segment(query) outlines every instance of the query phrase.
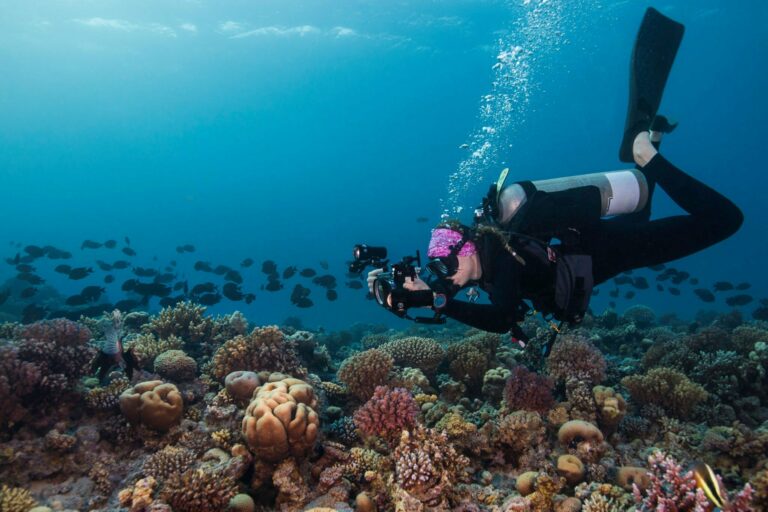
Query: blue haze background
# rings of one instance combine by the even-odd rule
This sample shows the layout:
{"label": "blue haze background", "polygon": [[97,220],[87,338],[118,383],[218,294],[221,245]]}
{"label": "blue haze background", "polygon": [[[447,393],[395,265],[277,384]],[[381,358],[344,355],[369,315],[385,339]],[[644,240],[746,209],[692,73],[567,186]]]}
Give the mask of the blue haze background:
{"label": "blue haze background", "polygon": [[[300,315],[306,325],[338,328],[360,320],[407,326],[342,284],[353,243],[387,244],[393,257],[424,249],[448,195],[448,177],[468,156],[461,147],[480,127],[481,97],[491,92],[500,44],[521,44],[526,54],[522,97],[509,116],[494,163],[470,167],[472,187],[452,199],[471,209],[506,164],[516,179],[535,179],[622,168],[616,157],[626,110],[628,58],[636,30],[648,2],[571,0],[454,1],[131,1],[43,0],[34,2],[4,1],[0,6],[0,257],[17,252],[8,242],[58,246],[75,252],[75,261],[90,264],[98,254],[79,250],[81,240],[131,237],[136,266],[178,260],[193,284],[209,278],[190,271],[197,258],[233,266],[249,255],[258,262],[245,272],[244,290],[258,295],[252,306],[224,301],[209,310],[218,314],[239,309],[256,323],[278,323],[290,315]],[[663,151],[673,162],[738,202],[747,217],[741,232],[725,242],[676,264],[708,284],[717,280],[750,281],[755,298],[768,296],[765,192],[768,188],[764,158],[768,104],[768,4],[760,1],[707,1],[655,2],[656,8],[687,25],[686,34],[667,88],[662,111],[682,121],[678,130],[664,142]],[[327,302],[322,289],[313,289],[313,309],[298,309],[288,301],[296,276],[278,293],[261,292],[261,262],[267,258],[285,265],[317,266],[325,259],[339,280],[339,301]],[[701,305],[688,290],[679,298],[646,290],[636,299],[659,310],[691,315]],[[74,284],[43,270],[42,274],[65,294],[102,281],[100,274]],[[678,211],[660,191],[653,210],[657,216]],[[176,244],[195,243],[196,254],[176,255]],[[599,311],[607,304],[607,289],[592,303]],[[0,282],[13,275],[12,268],[1,263]],[[539,9],[537,26],[525,25],[534,9]],[[525,39],[520,31],[527,26],[539,38]],[[110,299],[123,298],[114,287]]]}

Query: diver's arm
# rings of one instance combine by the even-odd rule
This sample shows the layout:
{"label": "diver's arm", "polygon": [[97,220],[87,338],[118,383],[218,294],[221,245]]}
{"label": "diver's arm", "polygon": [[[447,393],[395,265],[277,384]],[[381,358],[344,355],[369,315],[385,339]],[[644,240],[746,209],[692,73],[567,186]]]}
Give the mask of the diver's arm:
{"label": "diver's arm", "polygon": [[490,304],[477,304],[449,299],[444,308],[440,311],[447,316],[468,325],[485,331],[499,333],[505,333],[509,331],[515,323],[514,319],[500,307]]}

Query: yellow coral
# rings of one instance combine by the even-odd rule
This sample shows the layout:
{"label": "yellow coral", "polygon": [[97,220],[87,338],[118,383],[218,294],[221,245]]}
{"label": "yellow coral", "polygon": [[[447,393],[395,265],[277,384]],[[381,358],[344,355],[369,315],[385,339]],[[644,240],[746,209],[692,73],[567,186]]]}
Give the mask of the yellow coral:
{"label": "yellow coral", "polygon": [[464,419],[459,413],[451,412],[442,417],[434,427],[438,431],[444,431],[450,439],[455,439],[467,436],[477,431],[477,426],[472,423],[464,421]]}
{"label": "yellow coral", "polygon": [[152,370],[155,358],[160,354],[169,350],[177,350],[182,348],[183,340],[176,336],[170,335],[165,338],[159,338],[155,335],[150,333],[144,333],[126,342],[126,349],[132,351],[138,362],[139,366],[147,370]]}
{"label": "yellow coral", "polygon": [[629,391],[634,401],[641,405],[652,404],[662,407],[669,416],[684,419],[690,416],[696,406],[709,396],[704,388],[688,379],[684,374],[674,369],[659,366],[648,371],[646,375],[633,375],[623,378],[621,382]]}
{"label": "yellow coral", "polygon": [[615,392],[614,388],[601,386],[594,386],[593,391],[594,399],[598,407],[598,417],[600,425],[608,431],[613,432],[617,427],[619,423],[626,413],[626,403],[622,395]]}
{"label": "yellow coral", "polygon": [[37,505],[37,503],[30,495],[29,491],[25,489],[12,487],[3,484],[0,488],[0,512],[26,512]]}
{"label": "yellow coral", "polygon": [[157,482],[153,477],[150,476],[139,480],[132,488],[123,489],[119,492],[118,496],[120,503],[123,507],[128,507],[130,512],[138,512],[142,511],[152,503],[153,499],[153,493]]}

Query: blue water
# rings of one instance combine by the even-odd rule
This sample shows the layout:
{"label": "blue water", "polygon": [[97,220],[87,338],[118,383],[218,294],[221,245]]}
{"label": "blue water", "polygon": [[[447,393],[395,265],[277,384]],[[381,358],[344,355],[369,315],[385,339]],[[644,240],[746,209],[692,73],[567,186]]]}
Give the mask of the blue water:
{"label": "blue water", "polygon": [[[515,179],[536,179],[627,167],[616,159],[626,108],[628,58],[635,33],[648,1],[551,0],[398,2],[344,1],[56,1],[0,3],[0,184],[0,257],[12,256],[19,250],[10,243],[54,245],[74,252],[74,265],[121,259],[117,252],[79,250],[82,240],[131,239],[134,265],[160,267],[178,259],[179,276],[192,284],[209,280],[190,268],[196,259],[237,267],[242,258],[253,257],[257,264],[245,270],[243,290],[257,294],[252,305],[224,301],[209,309],[216,314],[239,309],[256,323],[279,323],[289,316],[300,316],[306,325],[336,328],[358,321],[402,323],[345,285],[344,273],[353,243],[385,244],[398,257],[426,247],[431,226],[446,209],[465,218],[503,167],[509,166]],[[709,1],[668,1],[655,6],[686,25],[686,34],[667,88],[662,111],[681,121],[679,129],[664,142],[663,151],[676,164],[735,200],[747,217],[742,229],[728,241],[674,264],[709,284],[717,280],[750,281],[755,299],[768,296],[765,192],[768,186],[763,155],[768,114],[766,58],[768,47],[768,3]],[[315,307],[301,310],[288,301],[296,276],[275,294],[259,289],[267,281],[259,266],[265,260],[317,269],[326,260],[339,282],[339,300],[329,303],[322,290],[310,285]],[[638,302],[686,316],[705,306],[695,299],[688,286],[680,298],[645,290],[633,301],[618,301],[619,310]],[[101,272],[74,283],[50,271],[59,262],[35,262],[40,274],[65,295],[101,281]],[[657,217],[675,212],[676,208],[659,192],[653,209]],[[486,159],[472,159],[472,151],[487,138],[493,145]],[[118,286],[131,272],[122,271],[108,294],[112,302],[124,298]],[[500,52],[513,48],[523,53],[499,70]],[[507,112],[483,97],[500,93],[511,99]],[[177,255],[175,246],[194,243],[197,253]],[[16,272],[0,261],[0,284]],[[600,311],[608,302],[605,290],[592,304]],[[460,171],[464,174],[459,188],[448,177]],[[742,309],[748,315],[758,301]]]}

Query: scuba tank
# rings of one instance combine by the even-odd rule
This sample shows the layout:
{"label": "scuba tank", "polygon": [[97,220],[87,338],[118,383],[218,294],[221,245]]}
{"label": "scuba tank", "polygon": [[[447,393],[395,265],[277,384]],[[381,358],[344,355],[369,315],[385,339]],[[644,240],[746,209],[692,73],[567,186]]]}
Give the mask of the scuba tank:
{"label": "scuba tank", "polygon": [[504,186],[508,169],[504,169],[489,196],[495,195],[495,210],[492,214],[498,224],[508,226],[517,213],[529,202],[535,194],[564,197],[573,208],[582,209],[581,215],[596,218],[633,213],[643,209],[649,198],[648,185],[644,174],[636,169],[586,174],[545,180],[517,182]]}

